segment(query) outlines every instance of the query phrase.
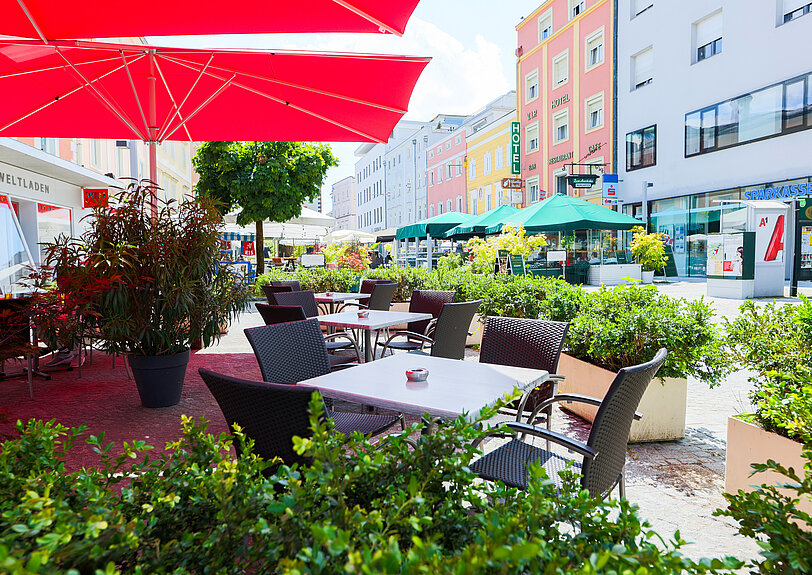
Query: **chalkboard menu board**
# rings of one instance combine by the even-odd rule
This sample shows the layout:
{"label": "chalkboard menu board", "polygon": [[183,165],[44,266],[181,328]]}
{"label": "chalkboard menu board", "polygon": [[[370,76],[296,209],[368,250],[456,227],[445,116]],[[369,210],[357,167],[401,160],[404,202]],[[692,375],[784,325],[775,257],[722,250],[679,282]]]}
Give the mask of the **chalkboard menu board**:
{"label": "chalkboard menu board", "polygon": [[519,254],[510,254],[510,265],[511,273],[514,275],[524,276],[526,274],[525,267],[525,263],[523,255]]}

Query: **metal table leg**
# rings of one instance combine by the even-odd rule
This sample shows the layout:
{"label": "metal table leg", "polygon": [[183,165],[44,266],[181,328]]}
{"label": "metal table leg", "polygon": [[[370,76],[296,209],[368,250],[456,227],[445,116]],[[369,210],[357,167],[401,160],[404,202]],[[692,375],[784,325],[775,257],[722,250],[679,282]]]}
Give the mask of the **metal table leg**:
{"label": "metal table leg", "polygon": [[365,362],[371,362],[374,358],[372,346],[371,333],[372,330],[366,329],[364,332],[365,356]]}

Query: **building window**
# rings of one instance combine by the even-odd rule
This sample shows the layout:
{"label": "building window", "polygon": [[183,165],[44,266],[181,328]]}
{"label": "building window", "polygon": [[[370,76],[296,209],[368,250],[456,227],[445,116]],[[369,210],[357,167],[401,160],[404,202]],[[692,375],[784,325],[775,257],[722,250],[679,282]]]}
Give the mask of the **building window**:
{"label": "building window", "polygon": [[498,171],[504,168],[504,150],[502,146],[498,146],[496,149],[495,154],[494,171]]}
{"label": "building window", "polygon": [[537,177],[532,179],[528,178],[527,183],[527,198],[528,204],[530,204],[538,202],[540,198],[540,191],[539,178]]}
{"label": "building window", "polygon": [[431,170],[429,173],[429,180],[428,184],[429,186],[433,186],[434,184],[434,170]]}
{"label": "building window", "polygon": [[808,2],[808,0],[779,0],[782,4],[782,13],[783,15],[782,22],[785,23],[789,22],[809,13],[812,12],[812,3]]}
{"label": "building window", "polygon": [[447,199],[446,206],[446,212],[452,212],[453,210],[453,206],[452,201],[451,199]]}
{"label": "building window", "polygon": [[570,8],[570,20],[578,16],[584,12],[585,8],[585,0],[570,0],[569,4]]}
{"label": "building window", "polygon": [[601,30],[586,38],[586,54],[585,71],[588,71],[604,61],[604,33],[602,28]]}
{"label": "building window", "polygon": [[553,82],[555,87],[562,85],[568,81],[568,52],[565,52],[557,56],[553,60]]}
{"label": "building window", "polygon": [[590,97],[585,102],[585,118],[586,132],[594,130],[603,126],[604,122],[604,98],[603,93]]}
{"label": "building window", "polygon": [[483,175],[489,175],[491,172],[491,161],[492,157],[490,152],[485,152],[483,160]]}
{"label": "building window", "polygon": [[428,153],[429,160],[430,158],[431,160],[434,156],[434,151],[432,150],[431,149]]}
{"label": "building window", "polygon": [[652,7],[654,3],[653,0],[631,0],[631,18],[633,18],[647,10]]}
{"label": "building window", "polygon": [[461,176],[462,174],[463,164],[463,160],[459,158],[458,162],[455,167],[456,167],[456,176]]}
{"label": "building window", "polygon": [[438,184],[442,182],[443,180],[443,171],[442,167],[438,167],[440,168],[437,168],[437,182]]}
{"label": "building window", "polygon": [[552,35],[553,27],[552,10],[547,10],[538,20],[538,41],[541,42],[547,39]]}
{"label": "building window", "polygon": [[450,140],[446,142],[445,146],[445,150],[450,150],[452,146],[451,142]]}
{"label": "building window", "polygon": [[437,203],[437,215],[441,215],[443,212],[443,205],[442,201],[441,201]]}
{"label": "building window", "polygon": [[566,141],[569,135],[568,128],[568,109],[553,116],[553,141],[557,144]]}
{"label": "building window", "polygon": [[538,122],[526,128],[526,153],[528,154],[537,151],[539,148],[539,127]]}
{"label": "building window", "polygon": [[526,75],[525,80],[525,102],[527,103],[538,98],[539,94],[538,77],[539,77],[537,69]]}
{"label": "building window", "polygon": [[90,140],[90,145],[91,165],[95,167],[101,167],[101,141],[97,139]]}
{"label": "building window", "polygon": [[429,206],[429,217],[434,217],[435,213],[434,205],[433,204]]}
{"label": "building window", "polygon": [[695,58],[694,63],[704,60],[722,51],[722,11],[720,10],[696,22],[693,26],[694,45],[695,49],[694,56]]}
{"label": "building window", "polygon": [[457,196],[457,211],[459,212],[463,212],[464,210],[463,201],[463,197],[461,196]]}
{"label": "building window", "polygon": [[656,125],[655,125],[626,134],[626,166],[627,172],[641,168],[652,166],[656,164]]}
{"label": "building window", "polygon": [[476,194],[473,190],[470,194],[471,205],[470,214],[475,215],[477,215],[477,201]]}
{"label": "building window", "polygon": [[685,153],[687,157],[805,129],[812,129],[812,74],[806,74],[732,99],[685,115]]}
{"label": "building window", "polygon": [[632,79],[632,90],[638,89],[649,84],[653,81],[653,73],[654,59],[653,48],[650,47],[631,57]]}
{"label": "building window", "polygon": [[453,173],[452,168],[453,168],[451,164],[449,164],[446,166],[447,172],[447,179],[451,179],[453,177]]}
{"label": "building window", "polygon": [[474,123],[472,127],[473,132],[476,132],[480,130],[486,126],[488,122],[488,118],[484,118]]}
{"label": "building window", "polygon": [[469,178],[474,180],[477,176],[476,163],[476,159],[471,159],[469,162]]}
{"label": "building window", "polygon": [[457,135],[454,140],[454,145],[460,145],[461,141],[461,136]]}

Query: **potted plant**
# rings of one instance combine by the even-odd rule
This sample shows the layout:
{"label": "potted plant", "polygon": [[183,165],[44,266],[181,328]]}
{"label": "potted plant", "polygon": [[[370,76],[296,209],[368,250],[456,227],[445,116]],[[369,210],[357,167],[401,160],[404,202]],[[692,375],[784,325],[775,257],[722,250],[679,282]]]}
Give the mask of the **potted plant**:
{"label": "potted plant", "polygon": [[[645,392],[638,409],[645,416],[632,424],[630,442],[678,440],[684,438],[687,401],[687,376],[693,376],[714,386],[730,371],[730,363],[725,352],[725,342],[713,321],[713,311],[703,300],[693,301],[671,298],[660,293],[653,287],[623,285],[584,294],[576,308],[572,308],[569,316],[550,318],[572,322],[566,344],[566,353],[561,356],[558,372],[566,378],[559,387],[563,391],[603,398],[619,368],[640,364],[651,359],[659,348],[665,347],[669,353],[667,360]],[[566,408],[590,421],[594,419],[597,409],[583,404],[569,404]],[[557,305],[553,310],[567,309]]]}
{"label": "potted plant", "polygon": [[655,271],[662,270],[665,266],[667,262],[667,257],[665,253],[664,234],[658,233],[647,233],[641,225],[631,229],[633,236],[631,248],[632,255],[642,267],[642,283],[647,284],[652,283]]}
{"label": "potted plant", "polygon": [[84,267],[93,270],[98,278],[114,278],[111,286],[99,294],[93,305],[104,348],[108,353],[121,353],[127,356],[144,407],[164,407],[179,403],[192,341],[201,340],[205,347],[220,338],[221,331],[246,305],[251,291],[240,284],[240,278],[227,266],[218,267],[220,215],[209,198],[186,198],[179,202],[172,200],[160,204],[154,216],[150,210],[151,188],[132,185],[112,199],[109,205],[94,208],[88,230],[82,237]]}
{"label": "potted plant", "polygon": [[[729,418],[728,423],[725,486],[726,493],[735,493],[740,489],[748,492],[752,490],[751,464],[762,464],[772,459],[788,468],[802,469],[805,463],[802,456],[804,444],[812,445],[812,326],[812,305],[803,295],[801,304],[777,306],[773,304],[760,307],[748,300],[740,306],[741,314],[734,320],[725,322],[730,354],[739,366],[752,372],[751,380],[753,386],[750,396],[754,412]],[[770,472],[763,479],[767,482],[785,481],[779,474]],[[808,498],[801,502],[800,508],[812,513],[812,502]]]}

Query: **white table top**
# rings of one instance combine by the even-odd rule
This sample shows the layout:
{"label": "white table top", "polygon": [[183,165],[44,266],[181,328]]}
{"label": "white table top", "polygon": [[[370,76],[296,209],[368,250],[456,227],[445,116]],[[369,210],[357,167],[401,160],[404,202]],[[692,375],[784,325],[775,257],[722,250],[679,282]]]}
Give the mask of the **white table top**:
{"label": "white table top", "polygon": [[314,295],[317,302],[327,303],[354,300],[369,299],[370,294],[358,293],[330,292],[330,296],[325,293],[318,293]]}
{"label": "white table top", "polygon": [[[433,417],[454,418],[465,412],[470,420],[476,419],[481,409],[494,405],[502,397],[513,392],[514,388],[525,390],[533,388],[549,378],[545,371],[403,353],[386,357],[379,360],[303,381],[299,385],[318,388],[324,396],[362,404],[371,405],[415,415],[422,415],[427,412]],[[408,382],[404,371],[415,368],[423,368],[430,371],[426,382]]]}
{"label": "white table top", "polygon": [[432,319],[432,315],[427,313],[399,312],[395,311],[382,311],[370,310],[368,318],[362,319],[358,317],[356,310],[338,313],[321,315],[317,317],[321,324],[328,326],[367,330],[376,330],[385,328],[410,322]]}

